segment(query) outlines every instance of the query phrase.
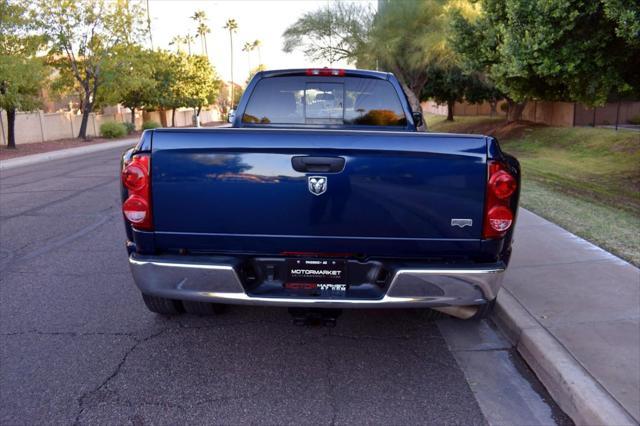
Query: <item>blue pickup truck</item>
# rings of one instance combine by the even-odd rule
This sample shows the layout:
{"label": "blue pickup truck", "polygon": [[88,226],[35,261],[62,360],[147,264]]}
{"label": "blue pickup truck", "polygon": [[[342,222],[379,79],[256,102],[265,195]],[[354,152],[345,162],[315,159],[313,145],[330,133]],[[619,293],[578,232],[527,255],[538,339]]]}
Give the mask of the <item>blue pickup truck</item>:
{"label": "blue pickup truck", "polygon": [[166,316],[183,312],[202,314],[213,313],[226,304],[280,306],[298,309],[385,308],[428,308],[461,318],[482,318],[490,313],[509,260],[520,187],[520,168],[516,159],[502,152],[495,138],[479,135],[438,134],[421,131],[422,115],[413,113],[397,79],[391,73],[323,68],[258,72],[247,87],[229,127],[201,129],[159,129],[146,131],[137,146],[125,152],[122,159],[122,197],[131,272],[149,310]]}

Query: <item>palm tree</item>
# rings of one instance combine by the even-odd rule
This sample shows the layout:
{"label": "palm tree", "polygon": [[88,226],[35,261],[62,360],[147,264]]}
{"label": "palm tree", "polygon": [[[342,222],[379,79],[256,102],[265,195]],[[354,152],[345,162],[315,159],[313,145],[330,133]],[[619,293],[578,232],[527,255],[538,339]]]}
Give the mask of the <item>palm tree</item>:
{"label": "palm tree", "polygon": [[187,44],[188,50],[189,55],[191,55],[191,46],[194,42],[195,44],[195,39],[193,35],[189,34],[188,34],[184,36],[183,41]]}
{"label": "palm tree", "polygon": [[201,10],[197,10],[191,18],[193,20],[198,24],[196,30],[197,37],[200,37],[203,56],[204,55],[208,57],[208,53],[206,37],[207,34],[211,33],[211,29],[207,26],[206,21],[207,20],[205,11]]}
{"label": "palm tree", "polygon": [[228,19],[224,27],[223,28],[229,30],[230,40],[230,45],[231,51],[230,49],[231,67],[231,88],[230,92],[231,96],[231,101],[230,103],[233,107],[234,97],[234,89],[233,66],[233,33],[237,31],[238,25],[235,19]]}
{"label": "palm tree", "polygon": [[261,55],[261,51],[260,46],[261,48],[262,42],[258,39],[256,39],[253,43],[253,49],[257,49],[258,53],[259,62],[258,65],[260,65],[262,64]]}
{"label": "palm tree", "polygon": [[254,49],[255,47],[253,43],[249,42],[245,42],[243,47],[242,50],[242,51],[247,52],[249,70],[251,70],[251,53]]}
{"label": "palm tree", "polygon": [[197,29],[197,36],[201,38],[201,42],[203,47],[203,55],[207,56],[208,58],[208,50],[207,45],[206,34],[210,33],[211,31],[209,27],[204,23],[199,23]]}
{"label": "palm tree", "polygon": [[152,51],[153,49],[153,42],[151,26],[150,9],[149,4],[149,0],[146,0],[146,6],[147,24],[147,28],[149,35],[150,45]]}
{"label": "palm tree", "polygon": [[185,43],[185,37],[179,35],[175,35],[171,40],[169,44],[170,45],[175,45],[178,52],[181,51]]}

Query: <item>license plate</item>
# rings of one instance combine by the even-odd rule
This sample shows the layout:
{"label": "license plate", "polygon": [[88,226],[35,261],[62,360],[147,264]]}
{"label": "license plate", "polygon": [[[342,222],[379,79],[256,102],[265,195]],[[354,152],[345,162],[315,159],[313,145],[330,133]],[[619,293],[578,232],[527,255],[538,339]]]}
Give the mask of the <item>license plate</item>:
{"label": "license plate", "polygon": [[347,280],[346,273],[346,263],[344,260],[328,259],[288,259],[286,263],[287,265],[287,281],[299,283],[314,283],[319,284],[323,283],[346,284]]}

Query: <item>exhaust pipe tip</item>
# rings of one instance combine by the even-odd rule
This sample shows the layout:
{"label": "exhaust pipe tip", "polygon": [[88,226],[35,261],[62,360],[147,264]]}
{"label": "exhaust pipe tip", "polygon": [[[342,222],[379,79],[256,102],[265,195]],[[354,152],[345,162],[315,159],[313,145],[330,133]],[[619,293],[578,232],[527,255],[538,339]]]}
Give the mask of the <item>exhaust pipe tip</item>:
{"label": "exhaust pipe tip", "polygon": [[450,306],[448,307],[440,307],[430,308],[436,311],[441,312],[454,317],[465,320],[473,317],[478,311],[478,306]]}

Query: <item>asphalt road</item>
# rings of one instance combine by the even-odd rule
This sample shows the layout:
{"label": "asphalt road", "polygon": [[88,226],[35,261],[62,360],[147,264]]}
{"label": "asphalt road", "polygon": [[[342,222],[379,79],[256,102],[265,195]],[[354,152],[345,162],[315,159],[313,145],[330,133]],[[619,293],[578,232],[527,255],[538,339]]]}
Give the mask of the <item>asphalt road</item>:
{"label": "asphalt road", "polygon": [[118,190],[118,149],[1,172],[0,179],[0,421],[1,425],[27,424],[96,424],[259,423],[332,424],[355,423],[402,424],[457,424],[472,425],[508,423],[537,424],[568,423],[502,337],[489,323],[467,324],[454,321],[429,322],[422,311],[345,311],[336,328],[295,327],[285,309],[234,307],[218,317],[182,316],[164,319],[147,311],[128,271]]}

